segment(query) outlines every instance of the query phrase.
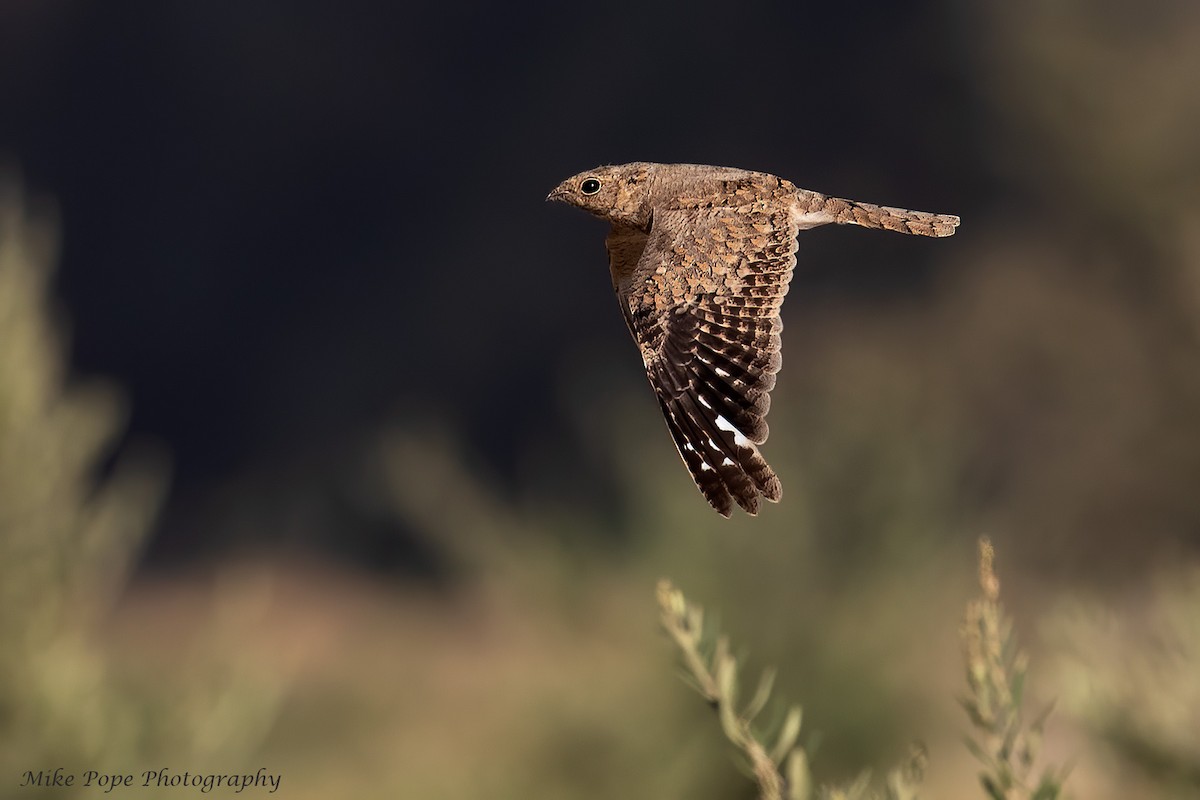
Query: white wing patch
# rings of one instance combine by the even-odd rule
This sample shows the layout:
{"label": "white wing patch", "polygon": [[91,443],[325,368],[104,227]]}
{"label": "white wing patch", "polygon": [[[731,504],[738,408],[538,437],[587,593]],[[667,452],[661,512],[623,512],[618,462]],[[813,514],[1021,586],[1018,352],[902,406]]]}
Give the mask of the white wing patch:
{"label": "white wing patch", "polygon": [[751,442],[733,425],[724,416],[716,415],[716,423],[718,428],[725,431],[734,433],[734,438],[735,444],[739,447],[752,447]]}

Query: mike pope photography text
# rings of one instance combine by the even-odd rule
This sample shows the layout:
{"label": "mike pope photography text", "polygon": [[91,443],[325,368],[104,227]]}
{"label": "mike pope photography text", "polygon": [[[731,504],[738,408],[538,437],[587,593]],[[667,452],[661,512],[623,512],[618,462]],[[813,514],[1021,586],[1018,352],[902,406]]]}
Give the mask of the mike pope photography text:
{"label": "mike pope photography text", "polygon": [[24,788],[43,787],[73,787],[95,789],[108,794],[119,788],[190,788],[206,794],[218,789],[232,789],[235,794],[249,789],[264,788],[271,795],[279,790],[282,775],[269,773],[262,767],[254,773],[203,773],[186,771],[176,772],[166,768],[147,770],[137,773],[127,773],[86,770],[79,773],[69,772],[60,767],[53,770],[26,771],[22,773],[19,785]]}

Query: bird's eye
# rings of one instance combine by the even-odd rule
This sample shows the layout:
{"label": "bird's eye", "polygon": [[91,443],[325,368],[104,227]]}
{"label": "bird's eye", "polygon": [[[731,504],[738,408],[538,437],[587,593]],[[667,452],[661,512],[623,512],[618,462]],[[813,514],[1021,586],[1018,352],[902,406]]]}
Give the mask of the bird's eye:
{"label": "bird's eye", "polygon": [[583,195],[593,195],[599,192],[602,183],[596,178],[586,178],[580,185],[580,190]]}

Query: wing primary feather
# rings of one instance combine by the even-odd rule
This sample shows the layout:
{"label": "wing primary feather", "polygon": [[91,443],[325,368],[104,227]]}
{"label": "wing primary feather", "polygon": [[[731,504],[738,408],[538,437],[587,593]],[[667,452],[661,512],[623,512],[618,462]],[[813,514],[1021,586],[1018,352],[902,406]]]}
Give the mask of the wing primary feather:
{"label": "wing primary feather", "polygon": [[763,393],[755,402],[717,379],[709,378],[704,372],[692,367],[693,382],[698,402],[713,413],[718,414],[732,421],[747,438],[757,444],[765,443],[768,433],[768,427],[764,418],[765,412],[769,405],[769,395]]}
{"label": "wing primary feather", "polygon": [[685,412],[692,428],[702,440],[707,462],[718,471],[733,499],[750,515],[758,514],[758,491],[750,475],[743,465],[743,456],[738,451],[744,448],[733,446],[731,438],[717,426],[715,416],[711,410],[705,410],[689,392],[678,397],[678,404]]}
{"label": "wing primary feather", "polygon": [[710,505],[719,513],[727,518],[732,515],[733,499],[719,471],[706,461],[704,454],[705,444],[674,401],[669,399],[660,391],[655,390],[669,430],[681,457],[696,485]]}

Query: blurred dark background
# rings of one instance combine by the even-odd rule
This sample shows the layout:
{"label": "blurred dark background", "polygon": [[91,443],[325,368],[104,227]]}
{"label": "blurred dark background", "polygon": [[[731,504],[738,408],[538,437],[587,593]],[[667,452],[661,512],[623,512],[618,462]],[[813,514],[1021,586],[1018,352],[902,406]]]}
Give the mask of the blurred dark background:
{"label": "blurred dark background", "polygon": [[[654,624],[653,584],[663,574],[714,610],[764,664],[779,664],[781,692],[802,703],[818,781],[847,781],[863,766],[894,763],[914,736],[930,742],[933,796],[962,797],[976,770],[959,740],[957,625],[972,588],[975,537],[994,538],[1005,595],[1034,658],[1030,695],[1062,700],[1046,748],[1084,797],[1196,797],[1200,506],[1200,7],[1191,0],[848,3],[528,4],[0,0],[0,681],[1,767],[16,774],[36,763],[278,766],[298,797],[750,797],[705,706],[677,682]],[[678,461],[611,293],[601,223],[543,199],[561,179],[597,164],[639,160],[707,163],[770,171],[809,189],[870,202],[961,215],[958,235],[938,241],[831,226],[803,233],[784,319],[784,360],[764,452],[786,487],[782,504],[725,522],[708,509]]]}
{"label": "blurred dark background", "polygon": [[[775,172],[822,191],[974,217],[999,201],[977,138],[987,112],[969,90],[968,54],[955,37],[956,16],[933,4],[726,6],[520,4],[415,6],[356,1],[347,3],[46,2],[5,4],[0,45],[0,149],[19,160],[29,186],[58,198],[64,235],[58,289],[72,321],[72,361],[81,372],[115,377],[131,397],[130,435],[167,442],[176,464],[172,495],[152,552],[159,555],[223,547],[213,490],[241,477],[287,473],[307,491],[331,492],[348,447],[393,413],[450,417],[500,478],[509,481],[524,442],[567,437],[555,388],[564,364],[595,346],[627,358],[620,380],[641,379],[607,283],[602,226],[542,202],[561,178],[597,163],[649,160],[726,164]],[[907,242],[822,232],[806,239],[788,318],[841,298],[886,297],[922,291],[937,251]],[[395,537],[363,527],[352,534],[339,525],[305,531],[321,544],[357,537]],[[278,484],[265,525],[238,535],[280,536],[270,517],[292,502]],[[581,483],[603,480],[573,459]]]}

